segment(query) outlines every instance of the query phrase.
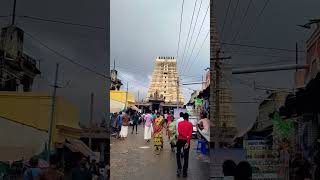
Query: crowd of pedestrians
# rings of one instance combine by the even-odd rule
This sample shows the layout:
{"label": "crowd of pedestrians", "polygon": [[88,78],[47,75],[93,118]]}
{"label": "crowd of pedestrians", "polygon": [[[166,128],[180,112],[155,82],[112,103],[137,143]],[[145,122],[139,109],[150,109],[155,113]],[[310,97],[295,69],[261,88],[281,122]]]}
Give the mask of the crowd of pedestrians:
{"label": "crowd of pedestrians", "polygon": [[39,168],[39,157],[32,157],[29,162],[30,166],[24,173],[23,180],[108,180],[110,177],[110,173],[106,166],[104,166],[100,163],[95,163],[97,162],[93,160],[90,164],[87,158],[81,158],[78,162],[77,166],[72,169],[70,173],[64,174],[61,168],[61,164],[59,158],[54,154],[50,156],[49,167],[45,168]]}
{"label": "crowd of pedestrians", "polygon": [[[189,122],[189,114],[181,112],[178,119],[175,119],[172,113],[167,112],[163,114],[159,112],[147,110],[144,114],[138,112],[130,113],[126,111],[119,112],[114,118],[113,128],[115,131],[116,137],[121,140],[126,140],[128,133],[128,129],[131,124],[132,128],[131,134],[138,133],[137,128],[138,124],[143,124],[144,128],[144,138],[145,144],[153,143],[155,154],[159,155],[163,149],[164,145],[164,137],[166,136],[169,143],[173,152],[176,152],[177,172],[177,176],[187,176],[188,169],[189,153],[191,140],[192,136],[193,126],[191,122]],[[206,123],[203,123],[204,127],[207,128]],[[181,159],[183,159],[183,164],[182,166]]]}

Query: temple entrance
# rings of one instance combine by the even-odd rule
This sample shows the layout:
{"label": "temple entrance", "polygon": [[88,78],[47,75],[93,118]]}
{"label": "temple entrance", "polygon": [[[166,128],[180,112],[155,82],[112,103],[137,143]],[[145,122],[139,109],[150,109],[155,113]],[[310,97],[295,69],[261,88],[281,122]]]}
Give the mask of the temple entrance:
{"label": "temple entrance", "polygon": [[156,111],[161,113],[160,110],[160,103],[153,103],[152,106],[151,110],[154,111]]}

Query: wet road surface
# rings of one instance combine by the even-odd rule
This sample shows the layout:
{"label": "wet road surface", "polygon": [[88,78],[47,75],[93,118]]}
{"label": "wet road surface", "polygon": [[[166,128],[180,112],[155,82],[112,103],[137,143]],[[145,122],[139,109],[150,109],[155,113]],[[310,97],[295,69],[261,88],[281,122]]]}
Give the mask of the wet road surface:
{"label": "wet road surface", "polygon": [[134,133],[131,135],[132,127],[129,127],[129,131],[127,139],[122,141],[114,138],[111,139],[110,151],[111,155],[111,179],[114,180],[173,180],[177,179],[198,180],[205,180],[209,179],[209,156],[203,155],[195,151],[196,143],[195,139],[191,143],[189,158],[189,164],[188,177],[186,178],[176,176],[176,157],[174,152],[172,152],[166,136],[164,138],[164,149],[160,155],[155,155],[153,149],[153,143],[144,144],[143,133],[143,125],[138,126],[138,127],[138,134]]}

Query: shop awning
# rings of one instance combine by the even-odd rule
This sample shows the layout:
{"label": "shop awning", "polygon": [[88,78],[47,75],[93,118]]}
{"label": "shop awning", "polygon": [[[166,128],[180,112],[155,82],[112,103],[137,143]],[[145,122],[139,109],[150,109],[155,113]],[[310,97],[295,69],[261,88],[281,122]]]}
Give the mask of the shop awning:
{"label": "shop awning", "polygon": [[65,146],[69,148],[72,152],[78,152],[83,154],[84,156],[89,157],[95,157],[96,155],[86,144],[79,140],[75,139],[68,139],[67,141],[69,142],[65,143]]}
{"label": "shop awning", "polygon": [[125,105],[124,103],[118,101],[112,100],[110,100],[110,113],[114,113],[119,112],[124,109]]}
{"label": "shop awning", "polygon": [[138,109],[135,105],[131,105],[130,107],[132,110],[139,111],[139,107]]}

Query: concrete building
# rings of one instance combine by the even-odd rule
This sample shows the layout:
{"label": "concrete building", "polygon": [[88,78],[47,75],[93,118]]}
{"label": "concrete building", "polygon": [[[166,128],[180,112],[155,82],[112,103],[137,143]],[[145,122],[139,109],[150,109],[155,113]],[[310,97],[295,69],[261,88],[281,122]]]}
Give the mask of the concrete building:
{"label": "concrete building", "polygon": [[111,76],[111,79],[110,90],[117,90],[119,91],[122,85],[123,85],[120,79],[118,79],[118,72],[115,68],[114,66],[114,70],[113,68],[110,72]]}
{"label": "concrete building", "polygon": [[[20,132],[25,132],[21,130],[17,131],[14,130],[23,128],[28,129],[32,128],[37,133],[43,134],[44,131],[47,134],[49,126],[51,109],[51,96],[44,94],[28,92],[8,92],[2,91],[0,94],[0,117],[4,120],[14,122],[10,124],[13,128],[12,131],[19,132],[16,136],[21,136]],[[80,139],[81,131],[79,124],[80,117],[79,109],[72,104],[61,97],[56,97],[56,108],[54,116],[53,129],[52,135],[53,139],[53,146],[64,143],[65,139],[69,138]],[[36,140],[32,134],[29,136],[25,135],[22,139],[29,138],[28,142],[29,141],[33,141],[41,140],[42,136],[39,136],[39,139]],[[5,132],[1,130],[1,134]],[[19,126],[23,124],[23,127]],[[2,142],[0,144],[4,145]]]}
{"label": "concrete building", "polygon": [[1,32],[0,49],[0,91],[22,91],[22,90],[26,92],[31,91],[32,84],[35,76],[39,74],[41,70],[37,69],[37,64],[35,59],[29,56],[23,52],[24,33],[22,29],[19,28],[14,25],[10,25],[10,26],[2,28]]}
{"label": "concrete building", "polygon": [[110,112],[113,113],[118,112],[124,109],[127,104],[128,108],[129,106],[133,106],[135,103],[135,98],[134,94],[133,94],[129,92],[124,91],[110,90]]}

